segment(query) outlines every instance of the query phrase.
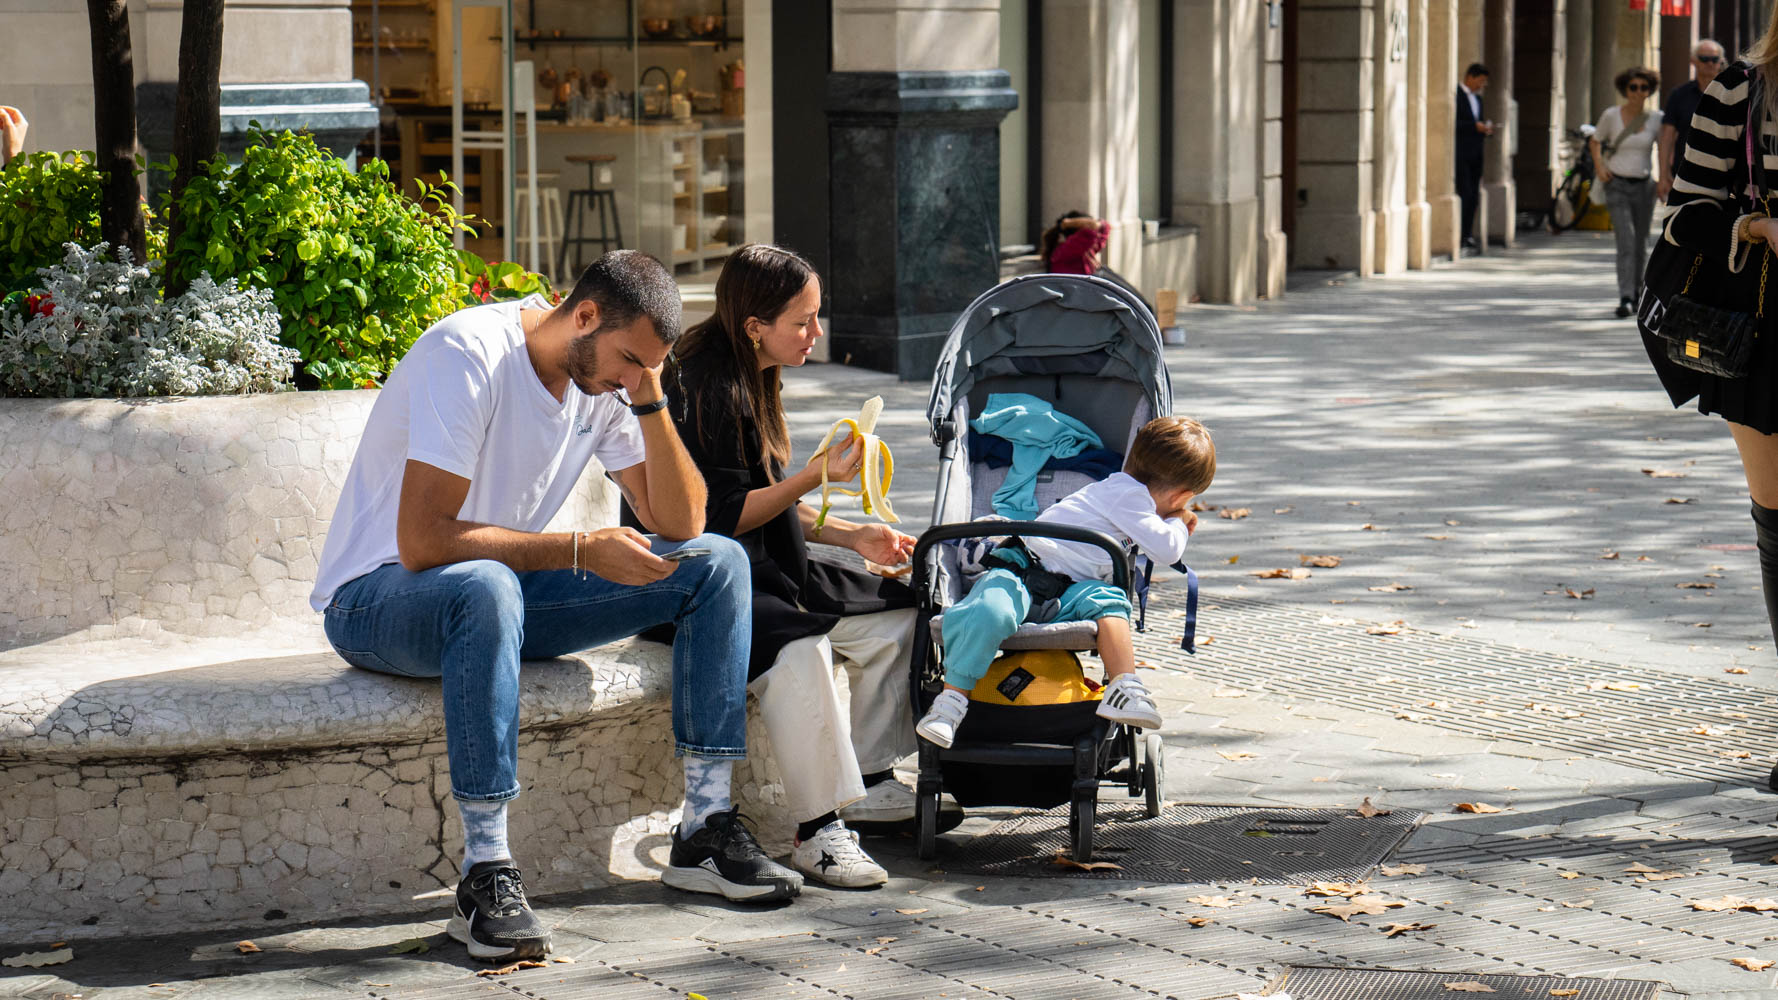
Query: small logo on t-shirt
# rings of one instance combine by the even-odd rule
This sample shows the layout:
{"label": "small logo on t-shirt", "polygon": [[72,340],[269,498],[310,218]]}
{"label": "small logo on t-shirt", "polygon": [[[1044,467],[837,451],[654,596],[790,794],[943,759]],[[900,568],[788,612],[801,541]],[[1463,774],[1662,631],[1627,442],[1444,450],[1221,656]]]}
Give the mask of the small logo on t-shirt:
{"label": "small logo on t-shirt", "polygon": [[590,422],[579,426],[575,434],[578,436],[582,436],[592,432],[593,430],[593,426]]}

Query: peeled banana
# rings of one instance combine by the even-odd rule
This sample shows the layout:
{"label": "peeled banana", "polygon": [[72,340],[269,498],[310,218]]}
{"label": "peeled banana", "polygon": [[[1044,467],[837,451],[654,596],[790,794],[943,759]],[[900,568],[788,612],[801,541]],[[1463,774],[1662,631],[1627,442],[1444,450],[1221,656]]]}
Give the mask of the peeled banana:
{"label": "peeled banana", "polygon": [[[812,529],[819,535],[831,507],[833,493],[861,497],[864,514],[877,516],[886,523],[898,523],[899,519],[894,513],[887,496],[893,476],[893,457],[888,445],[872,432],[883,407],[881,396],[873,396],[864,403],[857,417],[840,419],[834,423],[816,451],[812,461],[820,461],[822,474],[821,508]],[[854,490],[830,483],[825,456],[836,436],[844,430],[862,439],[863,465],[860,473],[861,489]]]}

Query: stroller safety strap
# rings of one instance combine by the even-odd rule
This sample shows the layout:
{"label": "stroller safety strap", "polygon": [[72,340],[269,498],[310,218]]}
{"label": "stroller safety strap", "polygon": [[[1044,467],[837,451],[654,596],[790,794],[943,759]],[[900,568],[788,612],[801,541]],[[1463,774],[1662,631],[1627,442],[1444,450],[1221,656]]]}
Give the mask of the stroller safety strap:
{"label": "stroller safety strap", "polygon": [[1182,562],[1172,564],[1171,568],[1185,575],[1187,586],[1186,616],[1180,649],[1195,655],[1195,635],[1197,619],[1199,582],[1196,572]]}

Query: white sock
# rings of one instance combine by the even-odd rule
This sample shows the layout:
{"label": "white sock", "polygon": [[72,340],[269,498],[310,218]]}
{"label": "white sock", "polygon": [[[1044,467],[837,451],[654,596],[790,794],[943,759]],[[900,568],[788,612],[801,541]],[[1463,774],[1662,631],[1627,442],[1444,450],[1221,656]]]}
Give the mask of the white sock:
{"label": "white sock", "polygon": [[474,801],[458,800],[461,821],[464,829],[465,849],[462,871],[465,877],[473,865],[489,860],[510,859],[511,855],[507,837],[507,821],[508,801]]}
{"label": "white sock", "polygon": [[688,838],[702,828],[709,816],[730,808],[731,779],[734,762],[733,758],[713,758],[688,755],[684,757],[685,777],[685,799],[680,827],[680,839]]}

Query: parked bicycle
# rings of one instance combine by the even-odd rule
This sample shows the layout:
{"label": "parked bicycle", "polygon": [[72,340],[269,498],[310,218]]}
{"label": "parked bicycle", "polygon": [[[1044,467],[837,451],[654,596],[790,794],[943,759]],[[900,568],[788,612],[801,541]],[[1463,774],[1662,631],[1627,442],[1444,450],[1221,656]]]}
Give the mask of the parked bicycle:
{"label": "parked bicycle", "polygon": [[1559,233],[1574,227],[1586,213],[1590,204],[1591,192],[1595,179],[1594,165],[1587,145],[1596,130],[1593,124],[1583,124],[1567,131],[1567,137],[1574,152],[1572,163],[1557,190],[1547,213],[1547,225],[1551,232]]}

